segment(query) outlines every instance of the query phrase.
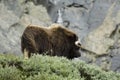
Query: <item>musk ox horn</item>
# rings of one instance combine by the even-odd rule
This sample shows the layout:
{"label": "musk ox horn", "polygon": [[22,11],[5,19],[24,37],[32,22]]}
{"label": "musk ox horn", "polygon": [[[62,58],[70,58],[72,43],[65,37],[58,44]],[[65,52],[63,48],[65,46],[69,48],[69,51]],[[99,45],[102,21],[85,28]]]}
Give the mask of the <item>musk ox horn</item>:
{"label": "musk ox horn", "polygon": [[81,47],[81,45],[80,41],[75,41],[75,45],[79,47]]}
{"label": "musk ox horn", "polygon": [[94,52],[85,48],[81,45],[80,41],[78,40],[79,41],[75,41],[75,45],[77,46],[82,50],[87,51],[96,55],[96,52]]}

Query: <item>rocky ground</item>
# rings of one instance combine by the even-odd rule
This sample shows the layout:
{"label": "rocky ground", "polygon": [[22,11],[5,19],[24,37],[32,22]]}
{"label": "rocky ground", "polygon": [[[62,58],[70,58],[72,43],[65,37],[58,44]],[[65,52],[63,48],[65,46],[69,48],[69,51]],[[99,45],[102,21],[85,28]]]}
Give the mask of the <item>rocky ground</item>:
{"label": "rocky ground", "polygon": [[80,59],[85,61],[88,63],[95,63],[100,66],[105,70],[112,70],[116,72],[120,72],[120,21],[120,1],[118,0],[0,0],[0,53],[5,53],[3,54],[10,53],[16,53],[17,55],[21,55],[20,44],[20,38],[22,33],[26,26],[31,24],[38,25],[42,25],[47,26],[53,23],[57,22],[62,24],[68,28],[76,32],[78,35],[84,47],[96,53],[85,52],[87,51],[81,51],[82,55]]}

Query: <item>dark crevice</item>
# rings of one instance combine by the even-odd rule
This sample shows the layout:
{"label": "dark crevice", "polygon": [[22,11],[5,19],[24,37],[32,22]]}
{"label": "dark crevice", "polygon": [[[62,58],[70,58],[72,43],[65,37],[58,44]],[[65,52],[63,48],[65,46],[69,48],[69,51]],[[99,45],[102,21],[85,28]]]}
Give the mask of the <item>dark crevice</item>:
{"label": "dark crevice", "polygon": [[104,54],[95,56],[97,57],[96,58],[104,57],[111,56],[107,53]]}
{"label": "dark crevice", "polygon": [[117,51],[115,50],[119,50],[120,46],[119,47],[118,41],[120,37],[119,38],[120,32],[118,31],[120,31],[119,27],[120,29],[120,23],[118,24],[117,24],[115,28],[112,32],[109,37],[112,39],[114,39],[114,41],[115,41],[113,45],[108,48],[109,53],[110,51],[110,55],[111,59],[113,56],[114,50]]}
{"label": "dark crevice", "polygon": [[11,28],[15,28],[19,26],[17,25],[21,25],[19,23],[15,23],[11,25],[8,29],[9,32]]}
{"label": "dark crevice", "polygon": [[118,30],[118,29],[120,25],[120,23],[118,24],[117,24],[115,28],[112,32],[109,37],[112,38],[114,37],[117,32],[119,32],[120,34],[120,30]]}
{"label": "dark crevice", "polygon": [[119,67],[117,67],[114,71],[116,72],[120,70],[120,64]]}
{"label": "dark crevice", "polygon": [[63,22],[63,25],[68,28],[70,25],[70,21],[66,20]]}
{"label": "dark crevice", "polygon": [[92,3],[95,3],[96,0],[93,0]]}
{"label": "dark crevice", "polygon": [[88,9],[88,8],[81,4],[76,3],[72,3],[72,4],[66,6],[68,7],[72,7],[81,8]]}
{"label": "dark crevice", "polygon": [[25,8],[24,13],[26,14],[30,14],[29,10],[27,9],[29,8]]}

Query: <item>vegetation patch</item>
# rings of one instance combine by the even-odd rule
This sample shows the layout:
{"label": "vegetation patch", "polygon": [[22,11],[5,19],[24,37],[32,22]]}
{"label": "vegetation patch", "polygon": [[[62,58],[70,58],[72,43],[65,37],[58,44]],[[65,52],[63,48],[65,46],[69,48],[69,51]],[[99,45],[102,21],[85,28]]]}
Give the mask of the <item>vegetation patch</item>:
{"label": "vegetation patch", "polygon": [[0,80],[120,80],[120,75],[119,73],[111,72],[113,71],[106,72],[102,70],[98,67],[94,65],[90,65],[83,62],[84,61],[76,60],[69,60],[63,57],[52,57],[48,56],[36,55],[32,56],[30,59],[26,60],[21,57],[16,56],[12,55],[5,55],[1,54],[0,57]]}

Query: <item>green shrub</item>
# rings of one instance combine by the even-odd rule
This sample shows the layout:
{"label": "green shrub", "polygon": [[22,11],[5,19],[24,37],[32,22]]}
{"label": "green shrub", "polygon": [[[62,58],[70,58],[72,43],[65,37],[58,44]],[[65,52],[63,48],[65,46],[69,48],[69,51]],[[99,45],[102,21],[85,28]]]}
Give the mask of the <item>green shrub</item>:
{"label": "green shrub", "polygon": [[0,67],[0,80],[22,80],[21,76],[23,76],[19,73],[21,72],[19,71],[14,67],[10,67],[6,66],[5,68]]}
{"label": "green shrub", "polygon": [[0,80],[120,80],[120,75],[119,73],[111,72],[113,71],[106,72],[102,70],[98,67],[94,65],[90,65],[83,63],[85,62],[73,60],[69,60],[63,57],[52,57],[39,55],[35,55],[29,59],[28,60],[24,60],[22,57],[18,57],[13,55],[5,55],[1,54],[0,57]]}
{"label": "green shrub", "polygon": [[73,61],[73,63],[79,71],[82,78],[83,76],[85,79],[86,80],[120,80],[120,74],[118,73],[117,73],[110,71],[107,72],[102,70],[97,66],[95,65],[85,64],[84,62],[80,61]]}

